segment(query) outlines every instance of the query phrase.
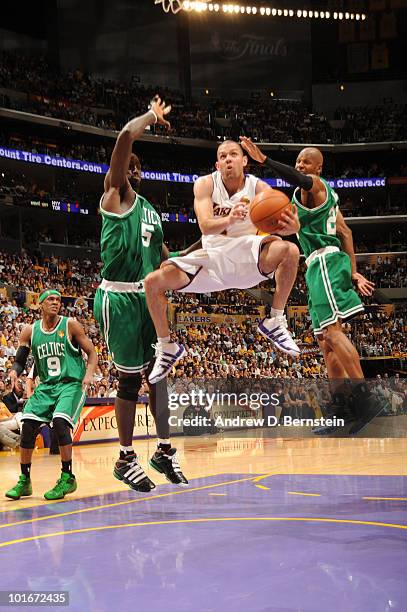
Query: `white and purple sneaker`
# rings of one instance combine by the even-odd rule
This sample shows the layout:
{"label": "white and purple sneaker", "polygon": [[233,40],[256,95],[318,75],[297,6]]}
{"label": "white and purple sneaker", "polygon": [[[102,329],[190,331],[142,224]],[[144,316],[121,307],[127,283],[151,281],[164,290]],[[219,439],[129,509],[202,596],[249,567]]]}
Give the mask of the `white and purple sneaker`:
{"label": "white and purple sneaker", "polygon": [[169,375],[172,369],[185,355],[186,351],[183,345],[179,345],[174,342],[169,343],[155,345],[156,351],[156,358],[154,366],[148,378],[149,382],[153,385]]}
{"label": "white and purple sneaker", "polygon": [[300,348],[297,346],[287,328],[287,323],[285,315],[271,318],[265,318],[259,323],[258,330],[263,336],[269,340],[281,351],[293,357],[299,356],[301,352]]}

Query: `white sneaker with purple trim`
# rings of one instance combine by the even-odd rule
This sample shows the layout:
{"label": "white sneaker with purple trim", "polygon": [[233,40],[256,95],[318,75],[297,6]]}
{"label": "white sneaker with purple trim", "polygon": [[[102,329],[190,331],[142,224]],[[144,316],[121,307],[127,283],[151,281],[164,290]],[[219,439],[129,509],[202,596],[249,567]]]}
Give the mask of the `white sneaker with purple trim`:
{"label": "white sneaker with purple trim", "polygon": [[269,318],[265,318],[259,323],[258,330],[263,336],[269,340],[281,351],[293,357],[299,356],[301,352],[300,348],[296,344],[287,328],[287,323],[285,315]]}
{"label": "white sneaker with purple trim", "polygon": [[179,345],[174,342],[169,343],[153,345],[156,350],[156,357],[154,366],[148,378],[149,382],[153,385],[169,375],[172,369],[185,355],[186,351],[183,345]]}

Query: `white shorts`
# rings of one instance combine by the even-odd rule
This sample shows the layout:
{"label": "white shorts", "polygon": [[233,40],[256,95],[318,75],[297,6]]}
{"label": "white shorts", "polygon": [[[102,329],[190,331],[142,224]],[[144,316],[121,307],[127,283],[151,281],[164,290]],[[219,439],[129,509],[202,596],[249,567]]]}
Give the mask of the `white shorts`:
{"label": "white shorts", "polygon": [[247,235],[239,237],[220,236],[202,236],[203,248],[182,257],[175,257],[163,262],[167,265],[174,264],[189,275],[190,279],[189,283],[176,291],[191,293],[202,293],[220,291],[232,288],[245,289],[251,288],[268,279],[273,278],[274,274],[266,275],[261,273],[259,267],[259,259],[262,245],[270,240],[270,236]]}

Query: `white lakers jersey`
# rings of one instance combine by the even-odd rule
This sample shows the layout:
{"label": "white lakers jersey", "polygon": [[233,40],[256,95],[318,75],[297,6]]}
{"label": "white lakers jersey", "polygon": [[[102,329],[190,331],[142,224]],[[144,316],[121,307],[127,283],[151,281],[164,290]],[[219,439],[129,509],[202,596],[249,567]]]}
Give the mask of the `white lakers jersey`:
{"label": "white lakers jersey", "polygon": [[[214,217],[221,217],[229,215],[234,206],[245,198],[251,202],[255,195],[258,178],[252,175],[246,175],[244,187],[238,192],[230,197],[224,185],[219,171],[212,172],[213,186],[212,198]],[[238,237],[248,235],[257,234],[258,231],[256,227],[251,221],[248,214],[244,220],[239,220],[232,224],[226,231],[227,237]]]}

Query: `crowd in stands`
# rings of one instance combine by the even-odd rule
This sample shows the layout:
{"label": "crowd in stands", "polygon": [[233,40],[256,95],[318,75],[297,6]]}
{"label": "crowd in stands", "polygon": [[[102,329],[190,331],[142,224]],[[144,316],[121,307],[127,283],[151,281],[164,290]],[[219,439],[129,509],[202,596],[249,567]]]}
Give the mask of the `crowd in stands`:
{"label": "crowd in stands", "polygon": [[212,100],[206,105],[186,101],[180,92],[163,88],[141,86],[133,80],[126,82],[111,81],[85,74],[78,70],[64,73],[55,73],[42,57],[24,55],[14,52],[2,52],[0,64],[0,87],[26,94],[23,98],[10,92],[1,96],[0,101],[2,106],[105,128],[119,129],[129,118],[144,111],[147,102],[157,91],[174,106],[171,118],[173,136],[211,139],[235,137],[242,131],[256,140],[272,142],[363,142],[402,140],[407,138],[406,106],[386,104],[385,110],[380,107],[367,107],[352,109],[337,109],[336,123],[329,122],[323,114],[312,113],[302,102],[273,99],[228,101]]}
{"label": "crowd in stands", "polygon": [[[188,355],[178,367],[176,377],[195,376],[205,371],[212,376],[226,376],[232,372],[253,376],[324,376],[326,372],[320,358],[315,352],[315,344],[308,313],[297,315],[289,323],[298,341],[307,349],[300,359],[294,362],[274,352],[256,332],[255,318],[260,316],[262,304],[255,295],[238,290],[212,294],[196,295],[175,293],[169,298],[175,306],[176,314],[190,313],[217,314],[241,314],[249,316],[241,326],[229,321],[206,329],[203,325],[192,325],[177,332],[188,348]],[[18,256],[0,252],[0,286],[7,289],[9,297],[4,296],[0,305],[0,380],[4,378],[15,354],[19,333],[23,324],[32,322],[40,315],[37,296],[27,298],[30,292],[38,293],[47,287],[55,287],[64,295],[62,313],[80,318],[95,345],[99,358],[99,368],[94,389],[90,392],[100,396],[115,392],[117,376],[92,313],[92,298],[99,282],[101,265],[88,261],[66,260],[56,257],[44,257],[41,261],[32,259],[26,252]],[[387,314],[379,307],[367,307],[367,311],[345,327],[363,356],[375,356],[406,353],[405,313]],[[358,266],[360,270],[380,286],[402,286],[406,284],[406,258],[379,258],[375,264],[365,263]],[[295,287],[296,294],[291,302],[297,304],[306,303],[306,289],[301,268]]]}

